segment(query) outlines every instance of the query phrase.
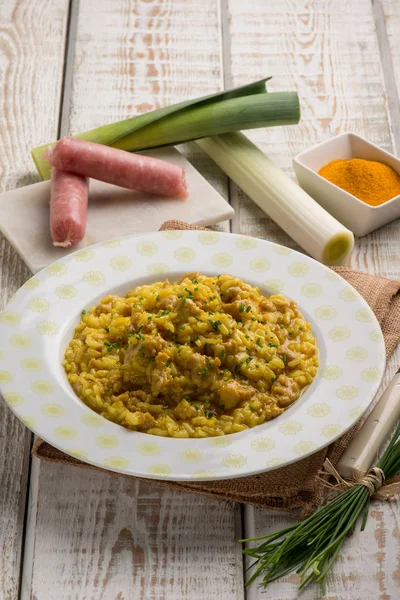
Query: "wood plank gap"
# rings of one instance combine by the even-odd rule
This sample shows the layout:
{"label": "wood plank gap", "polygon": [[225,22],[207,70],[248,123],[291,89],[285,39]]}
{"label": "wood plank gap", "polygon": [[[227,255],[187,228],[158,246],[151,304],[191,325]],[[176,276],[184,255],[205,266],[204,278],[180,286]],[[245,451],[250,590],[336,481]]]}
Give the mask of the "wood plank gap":
{"label": "wood plank gap", "polygon": [[400,152],[400,100],[396,84],[396,80],[395,73],[386,25],[386,20],[384,11],[381,0],[372,0],[372,12],[375,23],[376,33],[380,57],[382,66],[382,70],[386,92],[389,115],[391,123],[391,135],[395,152]]}
{"label": "wood plank gap", "polygon": [[68,134],[68,126],[70,115],[70,108],[72,96],[73,78],[73,74],[75,62],[75,53],[79,11],[79,4],[80,0],[70,0],[68,8],[64,62],[62,83],[60,108],[58,125],[57,138],[61,137]]}
{"label": "wood plank gap", "polygon": [[27,497],[24,530],[24,542],[21,559],[21,573],[19,591],[19,600],[31,600],[31,584],[33,568],[34,549],[36,538],[35,534],[37,513],[37,509],[39,489],[39,476],[40,462],[38,459],[31,456],[29,468],[29,485]]}
{"label": "wood plank gap", "polygon": [[[220,12],[221,28],[221,51],[223,78],[224,89],[228,89],[233,87],[231,45],[230,23],[229,12],[229,0],[220,0],[219,8]],[[229,202],[236,212],[239,207],[237,188],[233,181],[228,178],[228,200]],[[239,226],[237,221],[238,217],[236,213],[229,223],[230,233],[237,233],[239,230]]]}

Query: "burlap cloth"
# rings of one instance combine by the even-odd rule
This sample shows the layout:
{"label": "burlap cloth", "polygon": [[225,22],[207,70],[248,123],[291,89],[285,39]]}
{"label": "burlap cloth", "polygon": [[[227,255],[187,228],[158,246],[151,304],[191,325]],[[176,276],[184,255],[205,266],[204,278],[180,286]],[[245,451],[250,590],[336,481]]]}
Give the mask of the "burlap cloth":
{"label": "burlap cloth", "polygon": [[[324,501],[324,488],[316,477],[327,456],[334,466],[361,425],[360,420],[352,429],[328,447],[294,464],[263,474],[229,480],[206,482],[181,482],[157,481],[153,484],[180,490],[200,493],[222,499],[252,504],[261,507],[286,510],[291,509],[300,509],[303,516],[307,515]],[[385,338],[387,357],[392,353],[400,339],[400,282],[370,275],[342,267],[337,267],[333,269],[353,286],[366,300],[374,312],[381,326]],[[61,452],[39,438],[34,445],[32,452],[36,457],[50,462],[61,463],[87,469],[102,470],[82,462]],[[168,221],[162,225],[161,230],[171,229],[204,229],[178,221]],[[114,474],[119,477],[126,477],[126,475]]]}

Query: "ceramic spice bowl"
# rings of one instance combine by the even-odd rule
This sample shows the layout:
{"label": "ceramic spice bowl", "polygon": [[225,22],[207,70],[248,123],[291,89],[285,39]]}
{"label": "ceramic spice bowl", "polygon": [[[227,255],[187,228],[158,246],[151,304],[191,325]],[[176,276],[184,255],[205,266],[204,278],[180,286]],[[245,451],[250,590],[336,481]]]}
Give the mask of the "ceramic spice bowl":
{"label": "ceramic spice bowl", "polygon": [[322,167],[331,161],[340,159],[347,160],[355,158],[378,161],[389,166],[400,175],[400,159],[382,149],[358,135],[351,133],[346,133],[327,140],[296,156],[293,162],[294,169],[300,186],[332,215],[355,234],[360,237],[368,234],[382,226],[400,217],[400,195],[378,206],[370,206],[322,177],[318,172]]}

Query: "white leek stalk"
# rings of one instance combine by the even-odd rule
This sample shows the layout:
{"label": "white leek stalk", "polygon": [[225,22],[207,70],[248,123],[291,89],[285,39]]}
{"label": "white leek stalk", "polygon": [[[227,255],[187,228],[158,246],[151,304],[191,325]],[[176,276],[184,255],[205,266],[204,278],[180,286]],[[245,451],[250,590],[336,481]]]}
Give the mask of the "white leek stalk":
{"label": "white leek stalk", "polygon": [[280,169],[256,146],[241,133],[228,133],[202,139],[196,142],[241,189],[298,244],[315,259],[327,265],[340,265],[345,263],[354,246],[354,235],[326,211]]}

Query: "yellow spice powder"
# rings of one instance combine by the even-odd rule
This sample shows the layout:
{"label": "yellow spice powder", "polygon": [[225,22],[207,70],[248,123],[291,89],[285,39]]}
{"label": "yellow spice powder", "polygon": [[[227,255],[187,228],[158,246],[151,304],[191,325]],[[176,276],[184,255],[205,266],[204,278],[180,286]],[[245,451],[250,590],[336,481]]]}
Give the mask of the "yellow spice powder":
{"label": "yellow spice powder", "polygon": [[377,161],[354,158],[349,160],[335,160],[330,162],[319,170],[319,174],[326,179],[371,206],[378,206],[400,194],[400,176],[389,166]]}

